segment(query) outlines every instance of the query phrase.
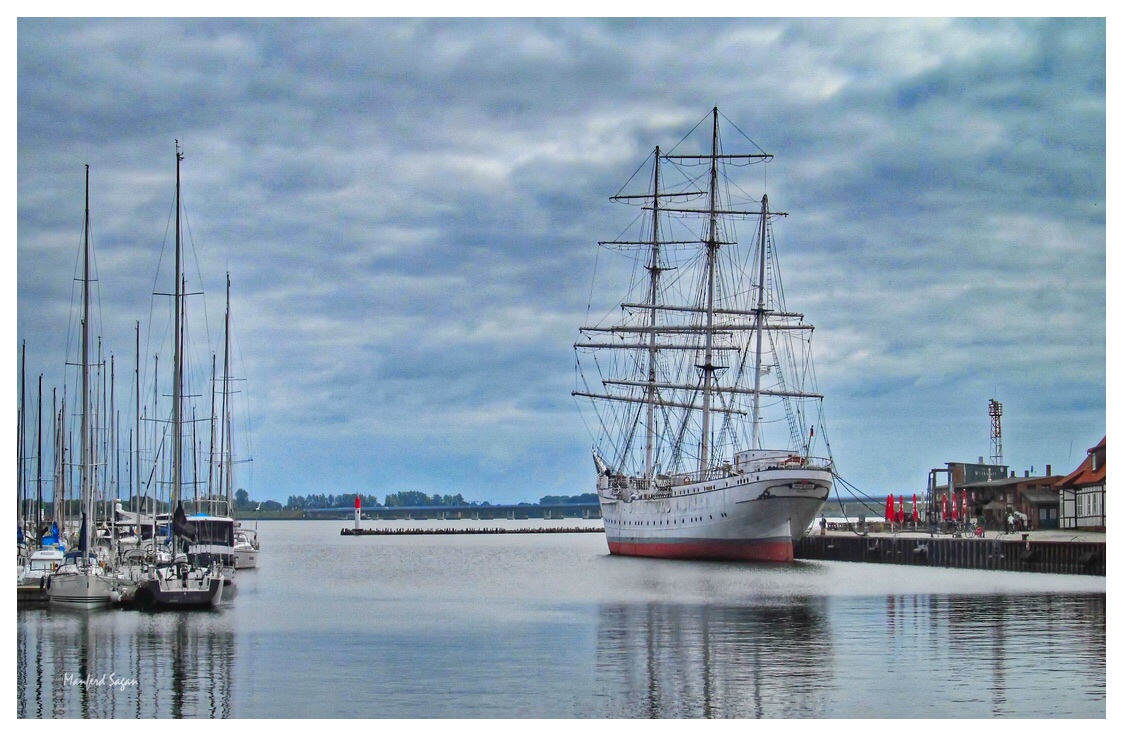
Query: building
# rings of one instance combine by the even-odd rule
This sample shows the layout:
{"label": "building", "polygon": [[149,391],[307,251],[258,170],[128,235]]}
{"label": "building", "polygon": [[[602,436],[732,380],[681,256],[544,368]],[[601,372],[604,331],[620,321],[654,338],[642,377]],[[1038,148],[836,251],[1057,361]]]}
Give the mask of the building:
{"label": "building", "polygon": [[1087,450],[1087,456],[1077,469],[1056,483],[1054,487],[1059,496],[1059,527],[1063,529],[1083,529],[1093,531],[1106,531],[1106,436],[1094,447]]}
{"label": "building", "polygon": [[[929,478],[929,497],[933,503],[932,512],[938,514],[943,497],[958,498],[967,493],[967,517],[991,529],[1004,529],[1008,515],[1013,514],[1020,528],[1059,528],[1059,498],[1055,485],[1063,478],[1052,475],[1050,466],[1046,466],[1046,475],[1032,477],[1028,470],[1020,478],[1006,466],[986,464],[980,458],[978,463],[948,462],[945,468],[932,469]],[[938,475],[945,475],[949,481],[941,485],[936,484]]]}
{"label": "building", "polygon": [[[1005,479],[1008,474],[1008,466],[985,464],[981,456],[978,463],[947,462],[945,468],[934,468],[929,472],[927,497],[928,501],[928,518],[937,520],[941,518],[944,498],[950,501],[959,499],[964,488],[970,485]],[[970,493],[968,499],[968,517],[982,519],[981,510]],[[943,485],[939,483],[941,476],[945,479]]]}
{"label": "building", "polygon": [[1051,468],[1047,467],[1045,476],[1030,476],[1028,470],[1022,478],[1012,474],[1007,478],[965,484],[960,487],[968,493],[969,509],[987,528],[1004,529],[1008,515],[1013,514],[1021,529],[1054,529],[1059,527],[1059,503],[1058,494],[1054,487],[1062,478],[1051,474]]}

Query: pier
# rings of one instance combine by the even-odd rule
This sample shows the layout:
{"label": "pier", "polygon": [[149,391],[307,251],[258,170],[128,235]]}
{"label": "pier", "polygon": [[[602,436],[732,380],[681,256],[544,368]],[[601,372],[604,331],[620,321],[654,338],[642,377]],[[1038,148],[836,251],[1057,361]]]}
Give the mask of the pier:
{"label": "pier", "polygon": [[531,534],[554,533],[604,533],[603,527],[550,527],[516,528],[454,527],[412,528],[345,528],[341,529],[340,536],[389,535],[433,535],[456,534]]}
{"label": "pier", "polygon": [[[362,520],[378,521],[406,520],[413,521],[435,520],[446,521],[471,520],[525,520],[535,518],[549,520],[572,519],[601,519],[599,501],[541,505],[537,504],[459,505],[441,506],[374,506],[361,508]],[[355,510],[351,506],[326,508],[308,508],[302,510],[304,517],[311,519],[351,519]]]}
{"label": "pier", "polygon": [[795,544],[795,559],[837,561],[1003,571],[1106,576],[1106,535],[1080,532],[1044,531],[1004,534],[991,533],[990,537],[964,537],[916,532],[858,534],[853,532],[829,532],[821,535],[817,530]]}

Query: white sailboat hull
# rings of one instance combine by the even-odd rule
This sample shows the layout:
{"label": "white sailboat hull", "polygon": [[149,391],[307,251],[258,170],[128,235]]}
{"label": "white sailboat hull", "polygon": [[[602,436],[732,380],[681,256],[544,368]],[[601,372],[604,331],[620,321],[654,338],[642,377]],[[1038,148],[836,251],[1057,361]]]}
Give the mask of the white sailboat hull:
{"label": "white sailboat hull", "polygon": [[829,495],[833,479],[830,469],[819,467],[775,468],[743,473],[729,473],[706,482],[657,485],[654,492],[645,491],[643,479],[601,477],[599,494],[609,550],[611,554],[665,558],[737,560],[786,563],[794,559],[794,543],[800,539],[820,512]]}
{"label": "white sailboat hull", "polygon": [[257,530],[245,528],[240,526],[235,531],[233,553],[233,560],[235,569],[252,569],[257,567],[259,553],[260,551]]}
{"label": "white sailboat hull", "polygon": [[234,565],[235,569],[252,569],[257,567],[258,550],[254,549],[242,549],[235,546],[234,553]]}
{"label": "white sailboat hull", "polygon": [[90,610],[110,607],[121,598],[114,579],[94,572],[64,572],[51,575],[47,583],[47,597],[51,607],[76,610]]}

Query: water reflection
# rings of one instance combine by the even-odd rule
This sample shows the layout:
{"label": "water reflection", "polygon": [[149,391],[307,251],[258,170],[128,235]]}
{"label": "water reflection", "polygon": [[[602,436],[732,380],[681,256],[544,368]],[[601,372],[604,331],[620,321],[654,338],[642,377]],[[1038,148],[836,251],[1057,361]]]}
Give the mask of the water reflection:
{"label": "water reflection", "polygon": [[17,629],[17,716],[35,718],[81,717],[86,718],[163,717],[229,718],[232,714],[232,668],[235,655],[235,640],[220,613],[176,612],[153,614],[113,611],[77,613],[30,610],[20,611]]}
{"label": "water reflection", "polygon": [[597,690],[606,701],[601,716],[635,718],[822,718],[831,682],[831,637],[824,613],[824,598],[789,598],[747,606],[646,603],[607,605],[600,608],[596,657]]}
{"label": "water reflection", "polygon": [[595,662],[596,716],[639,718],[1104,718],[1106,697],[1106,596],[1101,594],[911,595],[834,597],[826,596],[791,597],[743,605],[639,603],[600,606],[598,619]]}
{"label": "water reflection", "polygon": [[1095,715],[1082,709],[1092,702],[1101,702],[1105,695],[1106,627],[1106,597],[1099,595],[1040,595],[944,596],[934,599],[931,616],[933,625],[944,628],[948,651],[947,678],[965,709],[977,703],[981,717],[1024,717],[1041,706],[1033,688],[1047,690],[1058,678],[1075,677],[1083,681],[1087,700],[1048,704],[1045,715]]}
{"label": "water reflection", "polygon": [[[1101,582],[1080,577],[827,563],[782,566],[671,564],[608,556],[593,535],[466,535],[340,538],[336,522],[276,522],[269,563],[240,579],[237,603],[212,613],[148,613],[121,610],[77,615],[47,610],[17,611],[17,712],[20,717],[391,718],[993,718],[1105,718],[1106,702],[1106,595]],[[84,675],[136,680],[125,687],[78,683]]]}
{"label": "water reflection", "polygon": [[[833,717],[895,718],[1104,717],[1106,667],[1105,596],[1096,594],[940,595],[923,594],[832,599],[830,615],[834,638],[839,691],[848,695],[836,705]],[[1065,691],[1065,697],[1042,697],[1042,693]]]}

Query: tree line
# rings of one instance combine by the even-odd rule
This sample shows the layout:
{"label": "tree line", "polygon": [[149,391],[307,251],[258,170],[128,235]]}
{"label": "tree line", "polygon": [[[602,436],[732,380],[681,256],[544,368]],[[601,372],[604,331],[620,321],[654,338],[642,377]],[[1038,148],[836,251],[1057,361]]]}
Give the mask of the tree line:
{"label": "tree line", "polygon": [[[403,491],[386,495],[381,503],[376,495],[348,493],[342,494],[313,494],[288,497],[283,509],[292,510],[327,508],[353,507],[357,495],[363,508],[380,508],[430,506],[436,507],[447,506],[469,506],[488,507],[494,505],[489,502],[466,501],[462,494],[438,494],[430,495],[416,491]],[[591,503],[597,500],[596,493],[588,493],[575,496],[554,495],[541,497],[538,505],[555,505],[571,503]],[[243,508],[256,506],[253,502],[248,502]],[[265,502],[276,504],[275,508],[282,508],[278,502]],[[517,505],[534,505],[523,502]],[[263,504],[262,508],[269,508]]]}
{"label": "tree line", "polygon": [[[265,511],[272,512],[330,508],[352,508],[358,495],[363,508],[468,506],[473,507],[492,507],[492,502],[466,501],[462,494],[438,494],[430,495],[416,491],[403,491],[386,495],[382,501],[375,495],[349,493],[341,494],[316,494],[289,496],[284,504],[274,500],[254,501],[246,490],[239,488],[234,495],[234,511]],[[171,511],[169,503],[149,498],[124,499],[121,506],[127,511],[144,510],[148,513],[162,513]],[[594,492],[572,496],[566,495],[549,495],[541,497],[537,505],[550,506],[578,503],[595,503],[598,497]],[[74,516],[80,514],[80,501],[69,500],[66,507],[67,515]],[[51,516],[50,503],[44,503],[45,514]],[[108,502],[98,502],[108,508],[112,505]],[[522,502],[516,505],[525,506],[536,505]]]}

